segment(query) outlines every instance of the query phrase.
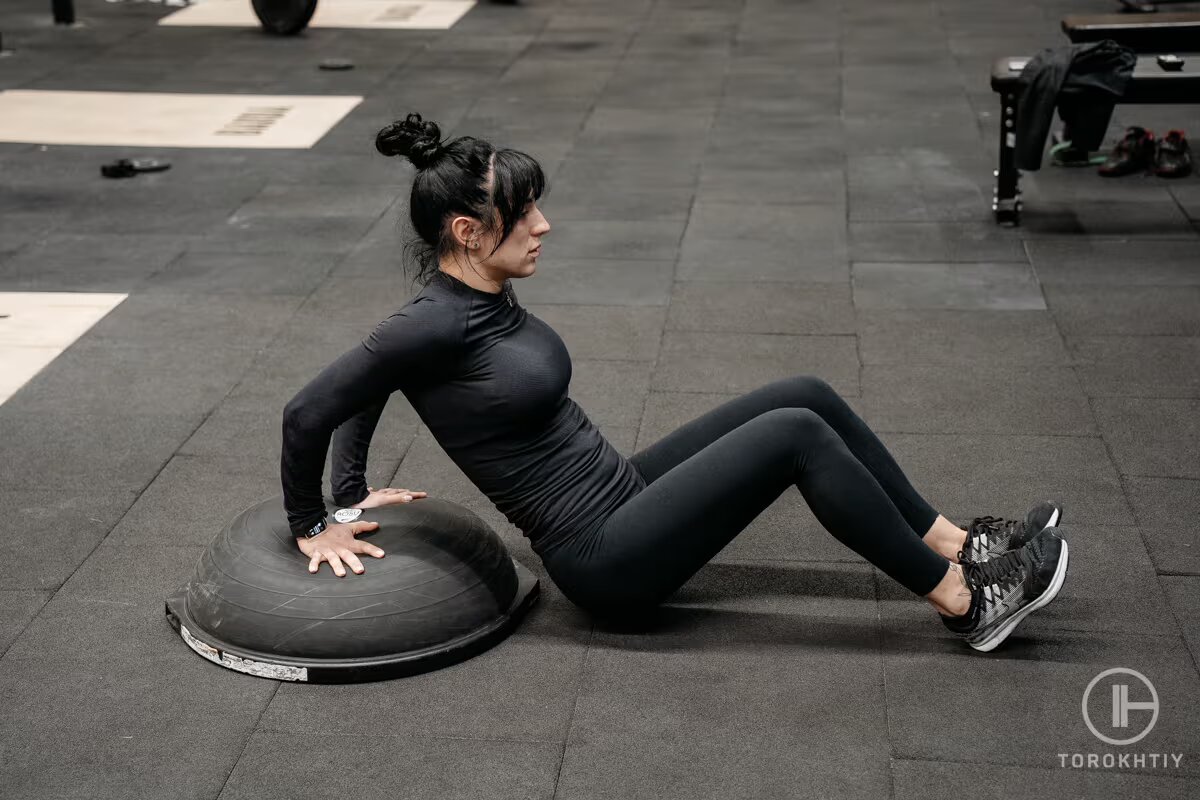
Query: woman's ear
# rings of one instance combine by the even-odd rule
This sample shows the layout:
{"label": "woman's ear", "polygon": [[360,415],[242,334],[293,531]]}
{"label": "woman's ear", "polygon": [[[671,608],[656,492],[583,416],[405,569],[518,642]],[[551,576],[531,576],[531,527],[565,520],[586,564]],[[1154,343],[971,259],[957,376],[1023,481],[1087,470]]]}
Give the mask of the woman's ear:
{"label": "woman's ear", "polygon": [[451,231],[458,245],[471,249],[478,249],[479,245],[478,222],[470,217],[458,216],[451,221]]}

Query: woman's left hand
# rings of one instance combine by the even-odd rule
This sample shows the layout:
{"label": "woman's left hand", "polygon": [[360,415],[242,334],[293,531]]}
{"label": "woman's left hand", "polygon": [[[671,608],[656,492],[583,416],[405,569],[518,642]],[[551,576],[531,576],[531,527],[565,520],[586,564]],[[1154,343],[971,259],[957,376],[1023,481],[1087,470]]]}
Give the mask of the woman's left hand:
{"label": "woman's left hand", "polygon": [[366,499],[350,507],[363,509],[376,508],[389,505],[408,503],[427,496],[427,492],[395,488],[386,488],[378,490],[368,487],[369,494]]}

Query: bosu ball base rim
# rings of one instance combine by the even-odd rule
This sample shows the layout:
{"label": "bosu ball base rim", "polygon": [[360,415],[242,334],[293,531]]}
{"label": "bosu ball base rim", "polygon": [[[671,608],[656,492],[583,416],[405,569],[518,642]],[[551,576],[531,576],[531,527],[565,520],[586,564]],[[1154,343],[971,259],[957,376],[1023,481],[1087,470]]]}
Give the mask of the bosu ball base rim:
{"label": "bosu ball base rim", "polygon": [[[517,592],[508,610],[493,622],[468,634],[432,647],[400,654],[368,658],[336,659],[308,659],[284,656],[228,645],[198,625],[187,611],[187,586],[167,598],[165,608],[167,620],[190,648],[205,659],[232,670],[269,679],[325,684],[375,681],[420,674],[464,661],[490,648],[507,637],[533,606],[540,594],[539,579],[526,567],[515,559],[511,559],[518,578]],[[347,575],[345,580],[353,580],[354,575]]]}

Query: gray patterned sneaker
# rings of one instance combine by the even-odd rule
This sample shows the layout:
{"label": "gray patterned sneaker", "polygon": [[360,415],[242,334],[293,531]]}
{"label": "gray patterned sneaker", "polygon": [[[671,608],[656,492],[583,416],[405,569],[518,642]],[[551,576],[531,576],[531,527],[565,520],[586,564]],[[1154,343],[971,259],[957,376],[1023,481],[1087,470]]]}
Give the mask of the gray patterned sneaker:
{"label": "gray patterned sneaker", "polygon": [[1062,587],[1068,567],[1068,546],[1053,527],[1038,533],[1024,546],[984,562],[963,561],[962,566],[963,575],[971,591],[969,610],[961,617],[941,616],[947,628],[961,637],[974,649],[987,653],[1000,645],[1027,615],[1051,602]]}
{"label": "gray patterned sneaker", "polygon": [[1056,527],[1062,519],[1062,507],[1054,503],[1043,501],[1034,506],[1022,521],[988,516],[975,518],[968,527],[966,541],[959,556],[961,561],[983,562],[1024,546],[1029,540],[1044,529]]}

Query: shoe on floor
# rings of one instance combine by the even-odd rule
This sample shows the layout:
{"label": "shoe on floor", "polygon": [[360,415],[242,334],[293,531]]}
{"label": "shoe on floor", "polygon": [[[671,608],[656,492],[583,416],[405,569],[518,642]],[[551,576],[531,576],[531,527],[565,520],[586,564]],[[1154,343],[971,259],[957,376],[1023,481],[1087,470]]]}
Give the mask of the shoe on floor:
{"label": "shoe on floor", "polygon": [[1099,154],[1094,154],[1082,149],[1075,148],[1072,142],[1065,141],[1050,147],[1051,162],[1054,166],[1067,167],[1084,167],[1100,165],[1106,162],[1106,156]]}
{"label": "shoe on floor", "polygon": [[1155,140],[1153,132],[1138,126],[1128,127],[1123,139],[1117,143],[1107,160],[1098,170],[1099,175],[1107,177],[1118,177],[1151,169],[1155,156]]}
{"label": "shoe on floor", "polygon": [[971,592],[969,611],[961,617],[942,616],[943,624],[977,650],[987,653],[1000,645],[1030,613],[1047,605],[1058,593],[1064,583],[1068,564],[1068,547],[1055,528],[1048,528],[1035,535],[1025,546],[983,563],[967,562],[962,565],[963,576]]}
{"label": "shoe on floor", "polygon": [[1023,546],[1034,536],[1049,527],[1055,527],[1061,522],[1063,509],[1060,505],[1047,501],[1041,501],[1028,511],[1024,520],[1014,520],[990,516],[974,518],[968,527],[966,540],[959,554],[959,561],[983,562]]}
{"label": "shoe on floor", "polygon": [[1189,176],[1192,171],[1192,160],[1189,145],[1182,130],[1171,130],[1158,143],[1154,160],[1154,171],[1156,175],[1166,178],[1179,178]]}

